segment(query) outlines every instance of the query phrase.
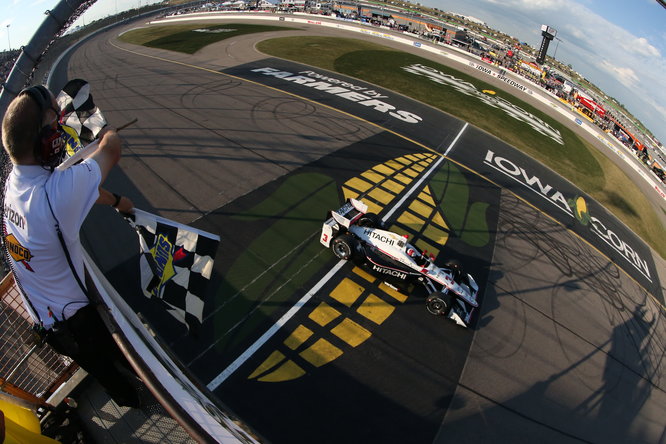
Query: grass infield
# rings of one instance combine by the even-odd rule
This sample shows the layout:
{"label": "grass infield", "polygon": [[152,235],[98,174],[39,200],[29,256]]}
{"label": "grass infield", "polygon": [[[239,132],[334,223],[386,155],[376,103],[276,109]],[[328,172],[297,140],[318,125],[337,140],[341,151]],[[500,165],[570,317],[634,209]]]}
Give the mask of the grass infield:
{"label": "grass infield", "polygon": [[162,49],[172,50],[189,54],[193,54],[207,45],[240,35],[262,32],[294,30],[294,28],[275,26],[240,24],[230,24],[207,26],[199,24],[180,25],[151,27],[132,30],[121,35],[119,39],[124,42]]}
{"label": "grass infield", "polygon": [[[266,54],[325,69],[363,80],[415,99],[448,113],[486,131],[538,160],[572,182],[612,212],[662,256],[666,259],[666,230],[649,201],[622,169],[560,122],[511,94],[476,78],[436,62],[380,45],[356,39],[309,36],[272,38],[258,43],[257,49]],[[295,28],[234,24],[212,26],[188,25],[152,27],[131,31],[121,36],[121,40],[131,43],[189,53],[193,53],[207,45],[237,35],[265,31],[290,30]],[[440,86],[404,71],[401,67],[417,63],[424,64],[472,84],[479,90],[494,90],[497,95],[539,118],[561,133],[564,145],[559,144],[548,137],[536,132],[525,123],[512,118],[502,111],[488,106],[478,100],[448,87]],[[194,31],[204,29],[210,32]]]}

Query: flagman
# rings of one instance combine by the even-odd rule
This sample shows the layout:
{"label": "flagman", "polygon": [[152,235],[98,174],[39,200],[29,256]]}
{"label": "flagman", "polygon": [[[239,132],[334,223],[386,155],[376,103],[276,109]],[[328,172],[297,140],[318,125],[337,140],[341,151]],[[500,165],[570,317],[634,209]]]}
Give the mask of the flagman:
{"label": "flagman", "polygon": [[111,336],[98,312],[94,302],[89,299],[84,276],[83,250],[79,237],[79,232],[85,218],[100,194],[99,187],[121,156],[121,141],[116,131],[107,127],[99,135],[99,147],[91,156],[80,163],[62,171],[53,170],[61,160],[65,134],[58,122],[60,111],[53,95],[43,86],[35,86],[22,91],[10,104],[2,122],[2,143],[13,165],[5,190],[4,201],[3,234],[5,251],[27,309],[35,323],[34,329],[36,337],[49,343],[57,352],[69,356],[97,380],[120,406],[140,407],[140,398],[135,387],[139,384],[129,364]]}
{"label": "flagman", "polygon": [[[75,79],[68,82],[56,99],[60,112],[59,116],[65,148],[62,154],[62,159],[70,157],[83,148],[82,138],[83,134],[91,138],[97,135],[107,123],[92,102],[89,85],[85,80]],[[100,187],[96,204],[109,205],[124,214],[131,214],[135,205],[128,197],[119,195]],[[85,118],[89,118],[92,113],[100,117],[94,120],[95,128],[85,128],[79,123],[79,131],[65,123],[71,122],[77,122],[79,113]],[[84,109],[78,110],[73,106],[72,93],[80,93],[88,98],[80,106]],[[86,143],[90,143],[92,140],[85,139]],[[94,109],[85,109],[89,107]]]}

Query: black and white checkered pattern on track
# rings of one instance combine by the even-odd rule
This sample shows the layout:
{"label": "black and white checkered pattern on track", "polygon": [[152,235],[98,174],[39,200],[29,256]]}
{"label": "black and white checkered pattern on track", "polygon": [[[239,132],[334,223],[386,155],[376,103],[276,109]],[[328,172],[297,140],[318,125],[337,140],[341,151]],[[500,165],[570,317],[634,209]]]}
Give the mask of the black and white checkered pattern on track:
{"label": "black and white checkered pattern on track", "polygon": [[[427,431],[410,429],[411,414],[385,400],[410,390],[409,368],[420,368],[417,361],[390,359],[396,344],[387,342],[367,348],[357,359],[358,365],[321,369],[331,380],[322,382],[333,388],[339,383],[341,399],[328,392],[325,406],[310,394],[323,392],[315,376],[307,380],[317,391],[290,390],[287,397],[276,385],[269,387],[284,404],[266,413],[260,401],[242,405],[243,419],[279,443],[287,436],[294,442],[342,434],[351,442],[372,436],[387,442],[416,442],[410,438],[420,436],[418,442],[512,442],[658,442],[662,438],[666,401],[664,390],[664,317],[641,288],[598,252],[542,213],[507,195],[500,208],[499,239],[491,265],[479,323],[467,355],[465,350],[454,364],[465,368],[451,386],[435,393],[442,403],[433,402]],[[281,176],[342,147],[380,132],[377,128],[321,107],[235,80],[118,51],[107,43],[109,32],[86,44],[70,58],[69,72],[86,79],[96,88],[96,101],[111,123],[139,116],[139,124],[123,133],[128,144],[119,168],[110,179],[108,187],[130,195],[139,206],[187,224]],[[96,209],[85,229],[85,236],[105,270],[113,270],[127,258],[119,245],[130,239],[104,209]],[[234,407],[248,396],[240,377],[228,390],[221,386],[222,401]],[[407,341],[414,322],[421,322],[420,314],[410,310],[389,337]],[[344,413],[358,392],[382,407],[347,417]],[[307,406],[310,414],[296,419],[290,403]],[[378,355],[386,369],[373,375],[368,366]],[[450,362],[452,354],[436,357],[434,362]],[[356,435],[364,424],[378,427]],[[439,432],[430,428],[438,417],[441,424]],[[102,235],[96,227],[109,227]],[[202,337],[186,343],[208,340]],[[382,430],[382,424],[395,424]]]}

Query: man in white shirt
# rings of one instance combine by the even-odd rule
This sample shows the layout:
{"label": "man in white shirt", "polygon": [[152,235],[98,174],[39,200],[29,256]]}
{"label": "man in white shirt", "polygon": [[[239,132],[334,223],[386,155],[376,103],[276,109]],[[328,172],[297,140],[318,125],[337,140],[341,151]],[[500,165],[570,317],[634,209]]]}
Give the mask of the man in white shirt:
{"label": "man in white shirt", "polygon": [[[39,331],[47,330],[46,340],[55,350],[70,357],[100,382],[118,404],[137,408],[140,403],[135,387],[126,375],[133,372],[105,326],[95,306],[91,304],[85,291],[84,266],[79,231],[87,214],[99,196],[99,186],[120,158],[122,142],[114,129],[106,129],[100,136],[99,147],[92,156],[82,162],[63,171],[53,169],[60,162],[64,148],[64,136],[58,124],[59,109],[54,97],[44,86],[36,86],[24,90],[10,103],[2,123],[2,143],[13,164],[5,190],[3,228],[7,257],[22,293],[24,302]],[[56,334],[65,323],[71,335]]]}

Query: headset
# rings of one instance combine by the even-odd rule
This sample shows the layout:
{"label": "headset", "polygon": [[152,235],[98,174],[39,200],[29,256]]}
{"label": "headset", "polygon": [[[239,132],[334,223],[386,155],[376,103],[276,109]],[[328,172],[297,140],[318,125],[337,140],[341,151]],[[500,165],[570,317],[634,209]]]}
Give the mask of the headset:
{"label": "headset", "polygon": [[59,112],[52,107],[51,95],[47,88],[42,85],[37,85],[22,90],[19,95],[27,95],[33,99],[38,105],[41,110],[38,125],[41,128],[36,138],[33,150],[35,160],[45,168],[53,171],[57,165],[59,165],[65,152],[64,132],[58,121],[55,126],[51,125],[42,126],[42,122],[45,114],[48,109],[54,110],[59,118]]}

